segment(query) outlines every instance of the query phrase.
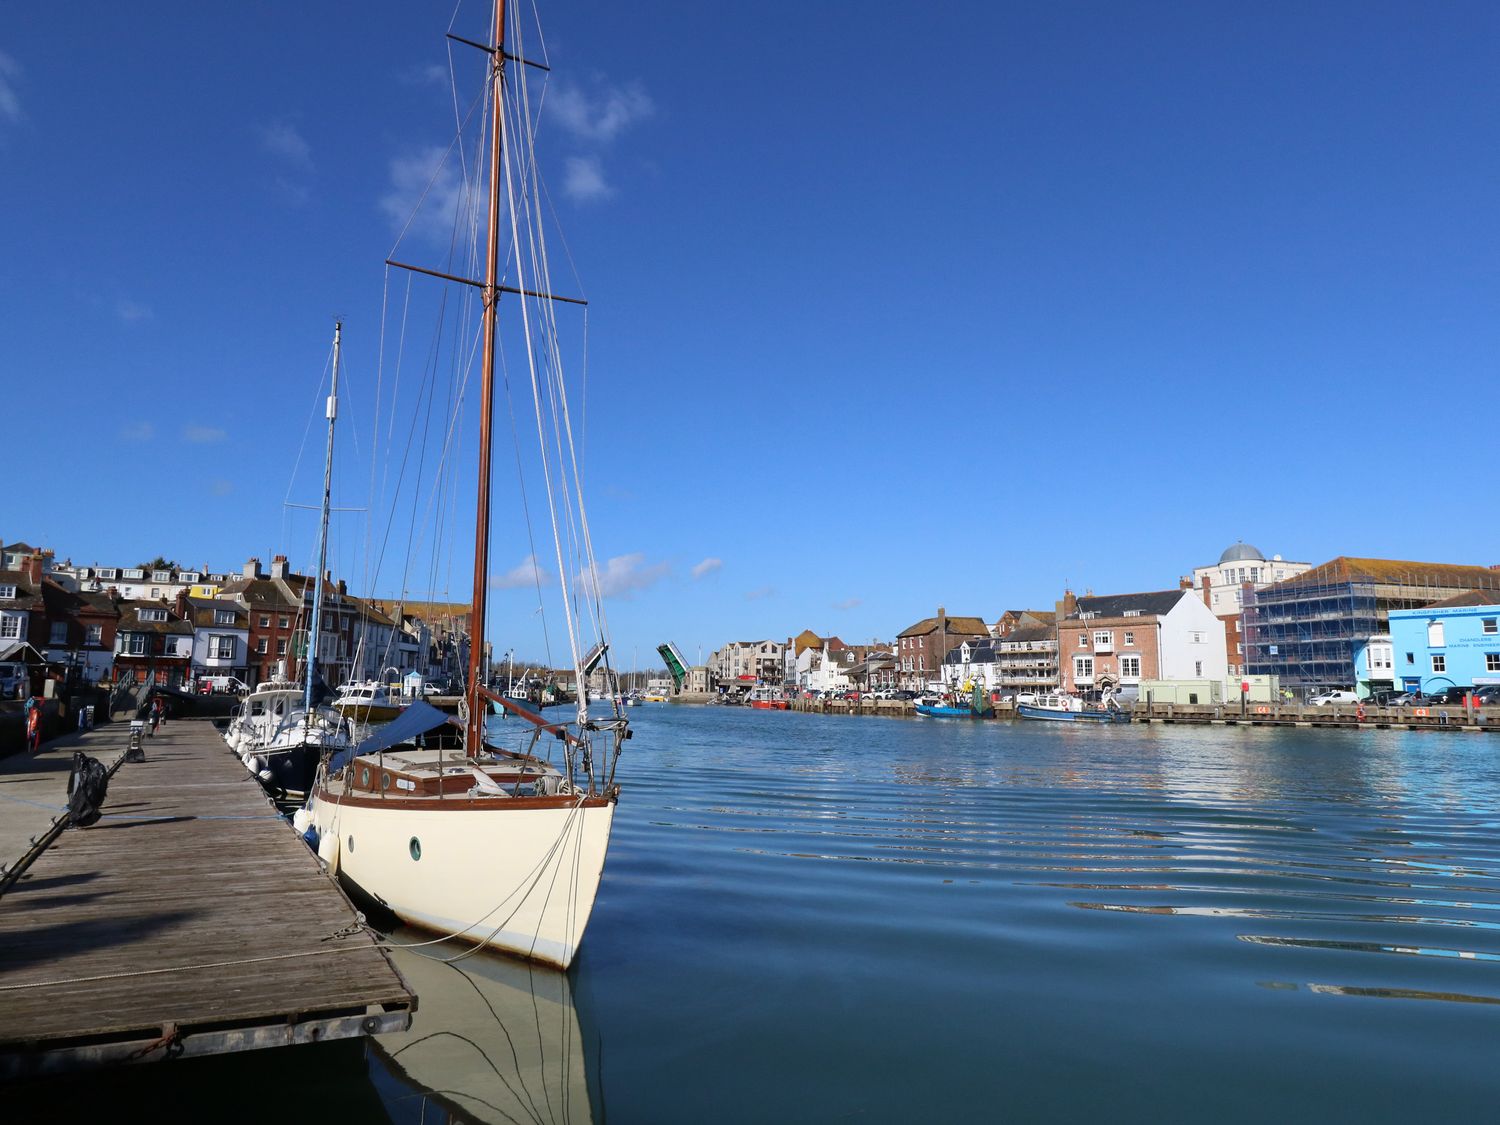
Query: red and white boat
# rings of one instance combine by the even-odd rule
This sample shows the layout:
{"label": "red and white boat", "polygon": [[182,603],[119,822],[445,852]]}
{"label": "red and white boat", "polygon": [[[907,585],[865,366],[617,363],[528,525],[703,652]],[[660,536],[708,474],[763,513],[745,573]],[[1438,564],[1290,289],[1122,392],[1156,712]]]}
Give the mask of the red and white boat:
{"label": "red and white boat", "polygon": [[756,709],[775,710],[789,710],[791,705],[790,701],[781,696],[776,689],[761,686],[754,688],[747,697],[747,702],[749,706]]}

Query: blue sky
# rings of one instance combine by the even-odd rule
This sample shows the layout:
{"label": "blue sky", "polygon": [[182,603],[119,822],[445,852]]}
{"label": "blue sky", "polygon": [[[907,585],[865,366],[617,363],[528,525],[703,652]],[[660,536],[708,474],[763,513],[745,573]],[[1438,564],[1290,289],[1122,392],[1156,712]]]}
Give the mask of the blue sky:
{"label": "blue sky", "polygon": [[[1493,563],[1493,439],[1483,405],[1500,348],[1495,55],[1500,10],[1489,4],[946,4],[596,5],[571,0],[542,10],[551,76],[538,150],[570,255],[553,282],[588,297],[587,477],[596,550],[612,563],[608,610],[621,657],[673,638],[691,658],[727,639],[834,631],[850,642],[889,637],[938,606],[992,618],[1008,606],[1050,606],[1067,583],[1101,592],[1165,587],[1236,539],[1312,563],[1340,554]],[[369,507],[381,326],[392,340],[383,263],[431,151],[452,136],[446,5],[364,5],[57,5],[14,8],[0,31],[0,375],[11,442],[0,537],[41,542],[78,561],[126,564],[157,554],[226,568],[280,551],[309,566],[314,527],[297,503],[315,501],[321,448],[315,417],[334,315],[344,316],[349,378],[335,504]],[[429,513],[413,492],[335,520],[334,567],[358,582],[391,519],[379,590],[466,597],[462,520]],[[507,586],[534,550],[504,502],[496,510],[497,642],[535,652],[534,592]],[[402,243],[402,256],[441,268],[441,252],[419,226]],[[462,6],[454,31],[482,38],[483,6]],[[513,456],[502,446],[496,484],[514,490]],[[422,543],[453,540],[435,562]]]}

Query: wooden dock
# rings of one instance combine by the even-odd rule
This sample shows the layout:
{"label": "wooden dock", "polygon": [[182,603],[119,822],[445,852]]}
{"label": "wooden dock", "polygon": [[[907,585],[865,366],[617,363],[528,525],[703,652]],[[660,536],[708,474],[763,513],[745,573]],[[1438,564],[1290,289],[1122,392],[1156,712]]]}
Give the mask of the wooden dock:
{"label": "wooden dock", "polygon": [[[416,1000],[386,954],[358,924],[355,910],[206,721],[176,720],[145,741],[146,762],[122,764],[110,782],[103,818],[89,828],[68,827],[0,898],[0,1080],[124,1062],[195,1056],[404,1030]],[[51,818],[42,790],[57,807],[65,803],[68,769],[60,762],[76,746],[109,766],[123,751],[129,725],[117,724],[77,736],[33,760],[1,763],[0,817]],[[3,862],[12,865],[19,855],[13,833]]]}

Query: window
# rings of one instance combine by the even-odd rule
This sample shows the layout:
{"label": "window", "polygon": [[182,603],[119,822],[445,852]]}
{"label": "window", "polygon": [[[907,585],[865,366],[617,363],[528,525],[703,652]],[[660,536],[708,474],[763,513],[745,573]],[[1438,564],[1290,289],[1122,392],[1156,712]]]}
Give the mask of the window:
{"label": "window", "polygon": [[151,580],[155,582],[171,582],[171,575],[170,571],[164,570],[156,570],[152,572]]}
{"label": "window", "polygon": [[1096,631],[1093,635],[1093,639],[1096,646],[1112,646],[1113,640],[1113,634],[1109,631]]}
{"label": "window", "polygon": [[0,615],[0,639],[18,639],[20,635],[21,618],[17,616]]}
{"label": "window", "polygon": [[151,598],[160,598],[161,596],[160,589],[157,587],[151,587]]}
{"label": "window", "polygon": [[105,579],[114,579],[118,577],[117,568],[100,568],[98,571],[98,577]]}
{"label": "window", "polygon": [[163,622],[168,621],[168,615],[166,609],[162,608],[146,608],[139,611],[138,616],[140,621]]}
{"label": "window", "polygon": [[1120,660],[1120,674],[1123,679],[1139,679],[1141,663],[1139,655],[1121,655]]}
{"label": "window", "polygon": [[1200,631],[1192,631],[1190,634],[1190,639],[1191,643],[1203,643],[1204,639],[1204,633]]}
{"label": "window", "polygon": [[17,586],[8,584],[6,585],[0,585],[0,599],[14,599],[17,595]]}
{"label": "window", "polygon": [[227,635],[215,635],[210,638],[210,656],[215,659],[226,660],[232,660],[234,656],[234,637]]}
{"label": "window", "polygon": [[1405,652],[1405,662],[1409,665],[1414,664],[1414,654],[1411,652]]}
{"label": "window", "polygon": [[1135,643],[1133,631],[1125,631],[1123,635],[1123,644],[1128,647],[1134,645]]}
{"label": "window", "polygon": [[1202,673],[1203,666],[1201,661],[1195,661],[1194,667],[1195,669],[1195,677],[1200,678],[1202,677],[1203,671]]}
{"label": "window", "polygon": [[1136,617],[1140,616],[1140,611],[1136,609],[1128,609],[1123,612],[1121,616],[1126,617]]}
{"label": "window", "polygon": [[125,652],[129,655],[138,656],[145,655],[147,651],[147,635],[141,634],[129,634],[126,638]]}
{"label": "window", "polygon": [[221,609],[214,610],[214,620],[215,624],[224,625],[233,625],[235,622],[235,615],[233,610]]}
{"label": "window", "polygon": [[1441,654],[1434,654],[1431,658],[1432,671],[1435,673],[1441,673],[1446,671],[1445,655]]}
{"label": "window", "polygon": [[1485,664],[1487,672],[1500,672],[1500,653],[1485,653]]}
{"label": "window", "polygon": [[271,624],[271,617],[267,614],[259,615],[258,622],[260,628],[269,628]]}
{"label": "window", "polygon": [[62,621],[51,623],[50,638],[49,643],[54,646],[66,645],[67,641],[67,623]]}
{"label": "window", "polygon": [[101,645],[103,628],[102,625],[88,625],[85,630],[86,636],[85,635],[86,644],[91,645]]}
{"label": "window", "polygon": [[1080,649],[1084,649],[1088,647],[1088,635],[1085,633],[1080,633],[1078,637],[1078,646]]}
{"label": "window", "polygon": [[284,629],[290,627],[290,621],[288,615],[280,615],[278,619],[278,627]]}
{"label": "window", "polygon": [[1497,633],[1497,618],[1483,618],[1481,621],[1482,633],[1492,635]]}
{"label": "window", "polygon": [[1429,621],[1428,626],[1428,647],[1433,648],[1445,647],[1444,630],[1444,623],[1440,621]]}
{"label": "window", "polygon": [[1243,643],[1236,643],[1236,651],[1237,655],[1243,655]]}
{"label": "window", "polygon": [[123,577],[127,579],[139,580],[144,578],[145,574],[144,570],[137,568],[130,568],[123,571]]}
{"label": "window", "polygon": [[281,638],[277,640],[277,650],[276,655],[279,657],[284,657],[287,653],[287,647],[288,643],[286,638]]}
{"label": "window", "polygon": [[1075,681],[1093,681],[1093,657],[1076,656],[1074,661],[1075,667]]}

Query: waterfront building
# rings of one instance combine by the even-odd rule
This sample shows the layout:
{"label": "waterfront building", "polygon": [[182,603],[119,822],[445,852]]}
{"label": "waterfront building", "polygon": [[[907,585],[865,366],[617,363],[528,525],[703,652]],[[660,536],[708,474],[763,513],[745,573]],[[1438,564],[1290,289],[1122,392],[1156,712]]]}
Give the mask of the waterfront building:
{"label": "waterfront building", "polygon": [[1190,579],[1185,579],[1184,584],[1200,591],[1205,603],[1225,624],[1226,655],[1231,676],[1245,671],[1244,649],[1241,622],[1245,587],[1261,588],[1272,583],[1294,577],[1312,568],[1310,563],[1285,560],[1278,554],[1267,560],[1255,546],[1238,541],[1223,551],[1217,564],[1194,568]]}
{"label": "waterfront building", "polygon": [[1483,591],[1467,591],[1418,609],[1392,610],[1389,615],[1390,631],[1389,640],[1401,689],[1433,695],[1451,687],[1468,688],[1500,682],[1500,593],[1492,589]]}
{"label": "waterfront building", "polygon": [[982,686],[987,693],[999,687],[999,662],[998,641],[991,637],[964,639],[944,657],[941,679],[949,689],[960,689],[966,684]]}
{"label": "waterfront building", "polygon": [[111,679],[120,613],[115,600],[109,593],[69,590],[48,578],[44,578],[41,587],[47,633],[45,655],[49,662],[66,666],[85,683],[99,683]]}
{"label": "waterfront building", "polygon": [[1058,685],[1058,644],[1054,612],[1026,611],[1025,617],[1021,618],[996,641],[998,651],[997,672],[999,689],[1010,694],[1025,692],[1040,693],[1054,691]]}
{"label": "waterfront building", "polygon": [[1354,654],[1355,682],[1355,691],[1362,699],[1374,692],[1393,688],[1393,648],[1390,634],[1377,634],[1356,645]]}
{"label": "waterfront building", "polygon": [[1228,662],[1223,640],[1224,626],[1194,590],[1180,589],[1115,595],[1075,597],[1069,590],[1058,605],[1058,647],[1060,688],[1069,692],[1115,689],[1128,696],[1136,693],[1142,680],[1225,680]]}
{"label": "waterfront building", "polygon": [[[1356,682],[1355,653],[1375,636],[1390,632],[1389,615],[1394,610],[1418,609],[1469,590],[1488,591],[1492,601],[1500,601],[1500,570],[1483,566],[1340,557],[1262,589],[1246,589],[1243,623],[1246,669],[1251,674],[1277,675],[1283,687],[1306,692],[1329,688],[1351,688]],[[1393,645],[1397,652],[1395,676],[1415,675],[1403,664],[1405,650]]]}
{"label": "waterfront building", "polygon": [[710,655],[709,665],[722,683],[734,683],[780,685],[785,675],[784,654],[785,646],[783,642],[763,639],[759,640],[731,642]]}
{"label": "waterfront building", "polygon": [[176,598],[176,613],[191,624],[193,633],[190,671],[194,678],[204,675],[232,676],[248,684],[250,675],[249,642],[249,611],[236,602],[225,599],[198,599],[183,593]]}
{"label": "waterfront building", "polygon": [[964,641],[990,638],[990,630],[982,618],[969,616],[948,616],[944,607],[939,606],[936,616],[924,618],[898,633],[896,652],[904,686],[920,690],[932,679],[941,675],[945,656]]}
{"label": "waterfront building", "polygon": [[45,619],[42,586],[43,560],[41,555],[34,553],[21,554],[21,545],[4,549],[0,556],[9,564],[13,559],[16,565],[0,569],[0,661],[20,660],[27,646],[39,652],[45,643]]}
{"label": "waterfront building", "polygon": [[113,669],[116,682],[133,677],[136,683],[149,683],[174,687],[185,687],[190,685],[193,644],[193,625],[164,601],[134,600],[121,602]]}

